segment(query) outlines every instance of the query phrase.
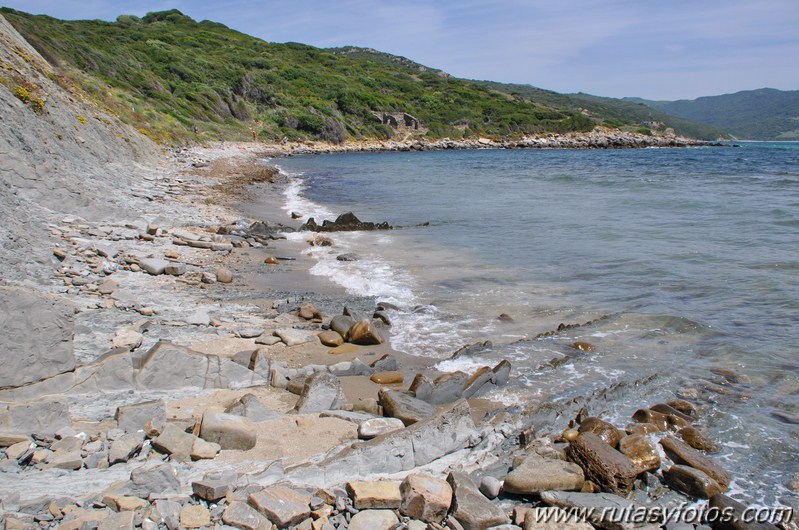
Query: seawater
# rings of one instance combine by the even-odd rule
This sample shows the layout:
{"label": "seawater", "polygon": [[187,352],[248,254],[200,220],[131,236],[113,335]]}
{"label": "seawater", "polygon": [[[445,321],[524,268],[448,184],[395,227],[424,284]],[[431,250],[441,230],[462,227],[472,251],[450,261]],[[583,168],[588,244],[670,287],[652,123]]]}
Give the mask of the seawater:
{"label": "seawater", "polygon": [[[404,310],[393,314],[392,345],[401,351],[433,359],[441,371],[470,370],[508,358],[514,365],[511,385],[489,396],[541,417],[542,427],[562,428],[579,405],[622,426],[637,407],[681,396],[699,404],[710,436],[722,445],[716,457],[735,477],[731,493],[742,500],[770,507],[780,503],[799,507],[789,482],[799,475],[799,143],[745,143],[733,146],[678,149],[605,150],[492,150],[302,156],[273,160],[292,180],[286,190],[286,210],[321,221],[351,210],[362,220],[391,223],[395,230],[334,234],[335,246],[309,249],[317,261],[311,272],[328,278],[353,293],[395,303]],[[471,358],[448,360],[459,346],[490,339],[494,347]],[[582,323],[597,319],[595,323],[536,340],[536,336],[561,324]],[[582,352],[569,346],[577,340],[593,344],[594,352]],[[336,255],[354,251],[360,261],[341,262]],[[499,321],[500,313],[511,315],[513,322]]]}

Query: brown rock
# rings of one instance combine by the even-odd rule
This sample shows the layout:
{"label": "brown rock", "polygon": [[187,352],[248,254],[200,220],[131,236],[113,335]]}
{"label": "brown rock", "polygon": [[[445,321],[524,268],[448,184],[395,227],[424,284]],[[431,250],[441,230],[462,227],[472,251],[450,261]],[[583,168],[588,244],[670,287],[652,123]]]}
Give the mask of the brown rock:
{"label": "brown rock", "polygon": [[211,515],[208,509],[204,505],[200,504],[183,507],[180,513],[180,525],[184,528],[200,528],[210,526],[211,522]]}
{"label": "brown rock", "polygon": [[657,449],[644,434],[634,434],[622,438],[619,444],[619,449],[624,455],[628,457],[633,464],[640,472],[657,470],[661,464],[661,460]]}
{"label": "brown rock", "polygon": [[681,439],[694,449],[707,452],[718,452],[718,446],[693,426],[688,426],[679,430],[677,434],[681,437]]}
{"label": "brown rock", "polygon": [[652,424],[648,423],[632,423],[625,426],[625,431],[629,434],[640,434],[647,435],[655,433],[661,432],[658,427]]}
{"label": "brown rock", "polygon": [[386,371],[384,372],[380,372],[373,374],[370,378],[370,380],[378,384],[386,385],[391,384],[399,384],[403,383],[404,379],[403,374],[398,371]]}
{"label": "brown rock", "polygon": [[571,344],[570,347],[582,351],[590,353],[595,351],[595,346],[587,342],[582,341],[578,341]]}
{"label": "brown rock", "polygon": [[430,523],[440,523],[448,513],[452,500],[452,488],[446,481],[427,475],[418,473],[414,473],[407,476],[400,485],[400,490],[402,497],[400,511],[405,515],[414,519]]}
{"label": "brown rock", "polygon": [[321,343],[326,346],[332,347],[336,347],[341,346],[344,342],[343,337],[338,333],[332,330],[326,330],[319,333],[318,336]]}
{"label": "brown rock", "polygon": [[148,502],[138,497],[113,494],[108,494],[103,497],[103,503],[105,504],[113,510],[117,512],[128,511],[136,511],[148,505]]}
{"label": "brown rock", "polygon": [[542,491],[580,491],[585,481],[585,476],[580,466],[574,463],[556,459],[542,457],[535,454],[531,454],[521,460],[505,478],[503,490],[508,493],[523,495],[533,495],[538,494]]}
{"label": "brown rock", "polygon": [[482,376],[487,373],[491,371],[491,368],[487,366],[483,366],[476,371],[468,378],[466,382],[463,386],[464,389],[469,387]]}
{"label": "brown rock", "polygon": [[631,491],[635,479],[638,474],[638,470],[633,464],[628,457],[615,450],[595,434],[591,432],[586,432],[580,434],[566,449],[567,458],[579,465],[583,469],[586,479],[590,480],[600,486],[603,491],[607,491],[624,496]]}
{"label": "brown rock", "polygon": [[374,509],[398,509],[402,501],[402,496],[399,484],[389,481],[352,481],[347,483],[346,487],[347,491],[352,499],[354,507],[359,510]]}
{"label": "brown rock", "polygon": [[616,428],[609,423],[596,417],[588,417],[583,420],[579,427],[578,433],[592,432],[612,447],[617,447],[621,436]]}
{"label": "brown rock", "polygon": [[722,489],[719,483],[702,471],[689,466],[679,465],[675,465],[663,472],[664,480],[671,488],[684,493],[695,498],[708,499],[717,494],[722,493]]}
{"label": "brown rock", "polygon": [[294,490],[284,486],[271,486],[250,495],[248,501],[249,505],[256,509],[269,520],[280,528],[285,528],[299,523],[310,516],[311,511],[309,505],[310,498]]}
{"label": "brown rock", "polygon": [[233,279],[233,272],[226,268],[219,268],[215,270],[217,282],[222,283],[232,283]]}
{"label": "brown rock", "polygon": [[667,405],[694,419],[698,418],[698,411],[695,405],[685,400],[681,399],[676,399],[678,400],[673,400],[666,403]]}
{"label": "brown rock", "polygon": [[384,343],[385,340],[379,331],[375,328],[373,324],[367,320],[363,319],[353,324],[347,332],[347,339],[349,343],[364,345],[376,345]]}
{"label": "brown rock", "polygon": [[310,304],[304,304],[299,308],[298,316],[306,320],[312,320],[316,319],[320,320],[322,319],[322,315],[320,311]]}
{"label": "brown rock", "polygon": [[275,257],[269,256],[264,261],[265,264],[274,265],[280,264],[279,263],[279,262]]}
{"label": "brown rock", "polygon": [[662,413],[668,416],[675,416],[688,423],[692,423],[695,419],[689,415],[685,414],[669,405],[664,403],[660,403],[650,407],[650,410]]}
{"label": "brown rock", "polygon": [[660,440],[660,443],[670,458],[677,464],[684,464],[702,471],[716,481],[721,487],[723,492],[728,489],[731,479],[729,473],[716,463],[699,451],[691,447],[685,443],[672,436],[668,436]]}
{"label": "brown rock", "polygon": [[669,426],[668,419],[666,415],[647,409],[638,409],[632,416],[633,420],[639,423],[648,423],[654,425],[661,431],[667,431]]}

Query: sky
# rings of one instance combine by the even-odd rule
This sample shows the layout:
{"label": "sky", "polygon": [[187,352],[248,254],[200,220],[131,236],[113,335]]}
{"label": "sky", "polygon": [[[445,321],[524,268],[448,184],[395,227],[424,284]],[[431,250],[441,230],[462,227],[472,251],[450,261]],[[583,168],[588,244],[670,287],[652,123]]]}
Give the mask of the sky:
{"label": "sky", "polygon": [[271,42],[298,42],[324,48],[347,45],[367,47],[402,56],[462,78],[526,84],[563,93],[581,92],[608,97],[634,96],[657,100],[691,99],[766,87],[788,90],[799,90],[799,1],[795,0],[467,0],[235,0],[231,1],[207,0],[0,0],[2,6],[65,19],[94,19],[113,20],[120,14],[138,15],[175,8],[198,21],[208,19]]}

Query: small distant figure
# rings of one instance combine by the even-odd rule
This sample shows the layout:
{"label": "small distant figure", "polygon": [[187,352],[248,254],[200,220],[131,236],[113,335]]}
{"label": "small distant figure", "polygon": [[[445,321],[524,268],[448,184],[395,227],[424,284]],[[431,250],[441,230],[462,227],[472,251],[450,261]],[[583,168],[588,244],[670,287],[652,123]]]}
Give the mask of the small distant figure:
{"label": "small distant figure", "polygon": [[193,123],[192,129],[194,134],[198,134],[198,128],[196,123]]}
{"label": "small distant figure", "polygon": [[254,142],[257,138],[257,134],[255,130],[253,129],[251,129],[251,132],[253,140]]}
{"label": "small distant figure", "polygon": [[283,143],[284,145],[288,143],[288,139],[287,137],[283,137],[282,141],[282,145]]}

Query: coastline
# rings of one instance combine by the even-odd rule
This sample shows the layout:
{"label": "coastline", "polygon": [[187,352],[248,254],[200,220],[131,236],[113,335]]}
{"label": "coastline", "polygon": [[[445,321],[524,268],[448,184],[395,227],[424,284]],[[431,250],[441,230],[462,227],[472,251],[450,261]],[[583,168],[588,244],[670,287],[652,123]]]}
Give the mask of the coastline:
{"label": "coastline", "polygon": [[[134,513],[157,520],[151,509],[162,498],[178,503],[181,526],[186,510],[207,513],[216,523],[234,521],[233,510],[258,504],[251,496],[276,490],[278,482],[287,481],[295,488],[317,486],[333,492],[325,520],[344,520],[347,509],[337,509],[338,497],[357,504],[351,516],[376,511],[339,487],[357,480],[377,487],[387,481],[395,485],[422,472],[479,496],[479,516],[522,527],[529,509],[541,506],[579,507],[582,498],[567,494],[540,496],[540,483],[510,487],[512,472],[553,475],[568,482],[562,487],[593,496],[601,489],[622,495],[598,494],[595,501],[606,507],[623,500],[633,507],[650,501],[646,479],[637,479],[639,468],[626,469],[628,485],[608,490],[594,478],[571,482],[579,454],[563,460],[580,435],[589,454],[598,447],[596,441],[621,427],[580,417],[586,428],[561,418],[562,434],[535,435],[521,418],[479,398],[439,405],[411,426],[358,442],[360,422],[370,421],[381,398],[380,389],[403,390],[434,362],[393,351],[385,342],[334,355],[316,340],[293,342],[276,334],[288,328],[315,339],[321,324],[348,307],[354,314],[368,314],[379,300],[358,298],[311,276],[306,238],[297,241],[239,236],[226,230],[262,221],[295,229],[300,225],[280,210],[279,176],[262,168],[259,158],[281,156],[297,151],[258,144],[227,143],[172,152],[146,203],[151,210],[139,212],[151,220],[116,219],[115,223],[93,223],[74,218],[51,228],[51,242],[67,256],[56,278],[65,287],[56,289],[79,309],[75,345],[80,368],[39,382],[0,391],[0,401],[13,409],[24,401],[48,399],[48,406],[35,412],[46,417],[56,403],[69,402],[70,425],[37,423],[32,440],[24,429],[32,425],[18,418],[13,432],[47,454],[35,464],[32,457],[0,489],[6,519],[69,522],[82,518],[116,517],[126,511],[108,507],[132,497],[146,501]],[[237,411],[247,418],[256,442],[248,449],[221,447],[213,456],[181,460],[162,438],[170,424],[202,441],[206,422],[220,411]],[[306,375],[335,373],[348,406],[342,411],[291,413],[309,390]],[[180,372],[196,370],[184,362],[201,354],[219,366],[217,374],[200,385],[174,386],[163,377],[159,386],[143,375],[149,365],[174,377],[173,359],[181,358]],[[179,477],[168,492],[148,492],[144,500],[131,485],[138,469],[162,469],[165,464]],[[82,446],[100,441],[100,452],[82,450],[76,471],[74,450],[66,465],[54,445],[76,437],[70,433],[83,433]],[[401,372],[401,384],[378,384],[364,368],[386,355],[394,359],[379,373]],[[477,382],[494,385],[498,366],[456,380],[457,395]],[[193,484],[222,479],[228,492],[224,503],[203,496]],[[163,420],[154,422],[159,406],[147,405],[145,417],[122,430],[120,418],[155,400],[163,409]],[[163,259],[184,272],[174,275],[142,272],[148,259]],[[410,445],[411,455],[429,455],[410,464],[395,450],[408,433],[422,445]],[[115,445],[131,437],[138,442],[123,461],[107,461]],[[309,303],[323,315],[306,319],[297,312]],[[110,256],[121,266],[111,274],[99,274]],[[479,491],[458,473],[483,478]],[[643,444],[643,457],[653,459],[658,447]],[[129,361],[136,368],[129,382],[121,372]],[[106,337],[109,353],[97,352],[98,337]],[[425,374],[434,391],[447,382]],[[57,504],[40,507],[31,492]],[[643,494],[623,499],[641,481]],[[329,152],[327,146],[305,146],[317,153]],[[224,269],[232,273],[232,282],[220,281]],[[672,502],[681,497],[672,492],[660,501]],[[159,360],[158,352],[167,349],[172,357]],[[5,467],[17,466],[5,451]],[[132,425],[144,430],[141,440]],[[265,358],[269,371],[258,366]],[[372,149],[361,144],[352,150]]]}

